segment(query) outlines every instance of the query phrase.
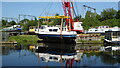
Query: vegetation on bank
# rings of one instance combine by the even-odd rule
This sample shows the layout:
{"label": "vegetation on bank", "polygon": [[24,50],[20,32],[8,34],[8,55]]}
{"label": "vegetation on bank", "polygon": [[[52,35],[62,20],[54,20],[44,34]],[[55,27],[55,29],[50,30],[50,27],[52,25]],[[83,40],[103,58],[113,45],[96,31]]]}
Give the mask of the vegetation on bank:
{"label": "vegetation on bank", "polygon": [[21,35],[17,36],[10,36],[9,39],[10,42],[17,42],[19,44],[26,45],[24,46],[29,45],[33,45],[31,44],[35,45],[40,44],[36,41],[41,40],[35,35]]}
{"label": "vegetation on bank", "polygon": [[[118,10],[118,11],[112,8],[107,8],[109,9],[103,9],[101,13],[99,14],[89,11],[87,11],[84,18],[83,19],[81,15],[79,15],[73,18],[75,19],[73,20],[78,19],[80,21],[84,22],[83,23],[84,30],[88,30],[90,28],[97,28],[95,27],[106,25],[112,27],[116,26],[120,27],[120,23],[119,25],[120,19],[120,10]],[[5,20],[2,20],[2,26],[5,27],[11,26],[16,24],[19,25],[20,25],[24,28],[21,30],[26,31],[28,30],[30,26],[37,26],[38,25],[38,21],[36,17],[34,20],[24,19],[20,21],[17,23],[14,21],[9,22]],[[39,25],[47,25],[45,24],[50,25],[59,25],[61,21],[60,19],[39,19]],[[59,16],[59,14],[54,15],[57,16]],[[64,21],[65,23],[65,20]]]}

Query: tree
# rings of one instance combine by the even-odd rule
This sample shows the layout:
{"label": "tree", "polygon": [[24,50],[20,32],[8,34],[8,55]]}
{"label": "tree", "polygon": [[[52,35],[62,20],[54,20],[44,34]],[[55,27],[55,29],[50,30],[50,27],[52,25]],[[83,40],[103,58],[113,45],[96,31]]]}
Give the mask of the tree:
{"label": "tree", "polygon": [[15,25],[16,25],[16,22],[15,21],[11,21],[10,23],[9,21],[9,25],[12,25],[10,26]]}
{"label": "tree", "polygon": [[84,22],[83,20],[83,25],[84,29],[88,30],[89,28],[99,26],[100,24],[100,22],[97,17],[98,15],[98,14],[90,12],[91,11],[87,11],[85,17]]}
{"label": "tree", "polygon": [[81,21],[80,20],[82,16],[80,15],[79,15],[74,18],[75,22],[77,20]]}
{"label": "tree", "polygon": [[120,19],[120,10],[118,10],[116,16],[117,19]]}
{"label": "tree", "polygon": [[101,20],[103,21],[108,19],[112,19],[116,17],[117,11],[112,8],[108,8],[110,9],[104,9],[101,13]]}
{"label": "tree", "polygon": [[28,23],[27,23],[24,25],[22,30],[24,31],[29,30],[29,27],[32,26],[37,26],[38,23],[34,20],[29,20]]}
{"label": "tree", "polygon": [[[53,21],[49,24],[52,25],[60,25],[61,23],[61,19],[49,19]],[[55,14],[55,16],[59,16],[59,14]]]}
{"label": "tree", "polygon": [[7,22],[6,20],[2,20],[2,26],[6,26]]}

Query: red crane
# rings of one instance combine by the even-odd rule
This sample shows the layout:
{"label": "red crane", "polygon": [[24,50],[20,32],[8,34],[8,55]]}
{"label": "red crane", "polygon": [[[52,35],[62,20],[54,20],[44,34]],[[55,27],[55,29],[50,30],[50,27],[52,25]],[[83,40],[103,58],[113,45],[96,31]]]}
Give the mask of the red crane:
{"label": "red crane", "polygon": [[73,3],[67,0],[62,0],[62,2],[64,13],[65,16],[69,16],[71,18],[66,19],[66,24],[68,28],[69,31],[70,29],[70,31],[74,29],[73,14],[72,14],[74,11]]}

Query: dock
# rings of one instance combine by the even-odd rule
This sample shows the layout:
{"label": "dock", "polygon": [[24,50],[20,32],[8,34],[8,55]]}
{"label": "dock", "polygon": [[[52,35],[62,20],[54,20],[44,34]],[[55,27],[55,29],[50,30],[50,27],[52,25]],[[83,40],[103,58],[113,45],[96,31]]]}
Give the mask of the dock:
{"label": "dock", "polygon": [[0,44],[17,44],[17,42],[0,42]]}
{"label": "dock", "polygon": [[101,34],[77,34],[76,40],[75,40],[77,44],[102,44],[103,42],[101,40],[102,37]]}

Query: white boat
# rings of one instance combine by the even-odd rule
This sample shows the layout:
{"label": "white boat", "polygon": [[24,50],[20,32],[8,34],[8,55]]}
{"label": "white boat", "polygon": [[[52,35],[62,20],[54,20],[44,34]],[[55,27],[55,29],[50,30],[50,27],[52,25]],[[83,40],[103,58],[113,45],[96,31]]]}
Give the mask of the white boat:
{"label": "white boat", "polygon": [[13,25],[13,26],[1,29],[3,30],[1,31],[11,31],[9,32],[14,31],[21,31],[21,29],[22,29],[20,25]]}
{"label": "white boat", "polygon": [[105,31],[119,31],[120,29],[120,28],[116,27],[118,26],[114,27],[104,26],[100,26],[96,28],[93,28],[89,29],[87,33],[105,33]]}
{"label": "white boat", "polygon": [[45,25],[45,26],[40,27],[42,28],[36,29],[35,33],[39,36],[38,37],[44,40],[50,40],[48,41],[52,40],[50,41],[55,40],[56,40],[56,41],[61,39],[66,40],[71,40],[76,39],[76,33],[77,35],[76,31],[69,31],[66,27],[62,27],[62,31],[61,32],[61,28],[57,26],[49,26]]}

